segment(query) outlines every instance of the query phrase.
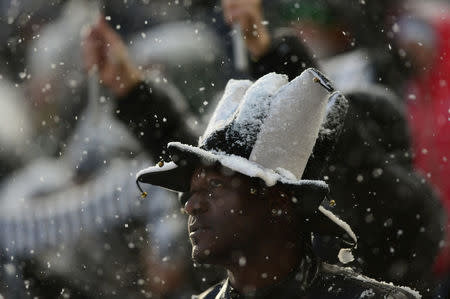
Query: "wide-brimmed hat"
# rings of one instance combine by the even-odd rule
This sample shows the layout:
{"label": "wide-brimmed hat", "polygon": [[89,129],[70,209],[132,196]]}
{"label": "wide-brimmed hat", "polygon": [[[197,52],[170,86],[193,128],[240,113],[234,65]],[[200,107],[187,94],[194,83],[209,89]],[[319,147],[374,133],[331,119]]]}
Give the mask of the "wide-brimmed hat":
{"label": "wide-brimmed hat", "polygon": [[178,192],[189,192],[192,173],[197,166],[218,164],[249,177],[261,180],[268,187],[282,185],[293,192],[297,200],[298,209],[305,220],[305,227],[312,232],[337,236],[348,235],[356,245],[356,237],[347,224],[320,205],[329,192],[328,185],[319,178],[342,128],[348,106],[347,99],[339,92],[334,90],[333,86],[321,73],[314,69],[308,69],[289,83],[287,76],[274,73],[267,74],[253,83],[248,80],[230,80],[203,135],[200,137],[198,147],[176,142],[169,143],[167,149],[172,161],[144,169],[137,173],[137,182],[147,183]]}

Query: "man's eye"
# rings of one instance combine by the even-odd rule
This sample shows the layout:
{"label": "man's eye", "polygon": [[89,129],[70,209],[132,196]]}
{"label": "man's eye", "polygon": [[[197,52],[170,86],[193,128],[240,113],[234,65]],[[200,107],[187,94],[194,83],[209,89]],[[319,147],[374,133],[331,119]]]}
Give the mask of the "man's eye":
{"label": "man's eye", "polygon": [[213,179],[211,179],[209,183],[210,187],[215,188],[219,188],[223,186],[223,183],[221,181]]}

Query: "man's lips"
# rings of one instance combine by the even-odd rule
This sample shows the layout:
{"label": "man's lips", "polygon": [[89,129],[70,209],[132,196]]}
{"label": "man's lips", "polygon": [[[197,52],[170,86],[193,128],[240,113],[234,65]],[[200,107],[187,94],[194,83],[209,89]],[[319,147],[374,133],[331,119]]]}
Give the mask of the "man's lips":
{"label": "man's lips", "polygon": [[190,237],[194,237],[206,232],[210,231],[211,229],[210,227],[194,226],[196,227],[192,227],[188,230],[190,231],[189,236]]}
{"label": "man's lips", "polygon": [[211,228],[207,223],[209,222],[205,219],[202,220],[197,217],[193,216],[190,216],[188,221],[188,225],[189,237],[194,239],[198,237],[202,234],[207,232],[211,230]]}

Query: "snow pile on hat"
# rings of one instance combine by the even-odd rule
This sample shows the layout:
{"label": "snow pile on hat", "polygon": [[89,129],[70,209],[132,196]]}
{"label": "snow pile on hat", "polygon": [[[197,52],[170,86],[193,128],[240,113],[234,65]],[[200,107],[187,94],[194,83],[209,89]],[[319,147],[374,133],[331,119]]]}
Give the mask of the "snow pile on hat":
{"label": "snow pile on hat", "polygon": [[[189,192],[191,176],[196,167],[200,165],[212,165],[218,163],[234,171],[263,180],[267,186],[284,185],[290,188],[299,200],[302,208],[302,213],[309,221],[311,231],[321,233],[336,235],[346,233],[356,245],[356,237],[348,225],[320,205],[329,191],[327,184],[318,178],[328,156],[342,128],[348,104],[342,94],[334,90],[329,81],[317,70],[308,69],[289,83],[287,76],[274,73],[267,74],[253,83],[247,80],[230,80],[204,134],[200,138],[198,147],[175,142],[168,143],[168,151],[172,158],[171,162],[143,169],[137,175],[137,181],[160,186],[178,192]],[[342,263],[352,260],[351,253],[347,250],[340,253]]]}

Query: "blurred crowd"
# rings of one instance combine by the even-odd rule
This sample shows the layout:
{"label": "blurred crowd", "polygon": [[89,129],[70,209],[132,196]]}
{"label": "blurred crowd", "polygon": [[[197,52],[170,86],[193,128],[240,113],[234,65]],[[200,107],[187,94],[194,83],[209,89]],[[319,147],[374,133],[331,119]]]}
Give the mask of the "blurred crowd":
{"label": "blurred crowd", "polygon": [[[193,265],[190,259],[185,216],[175,195],[156,187],[146,190],[149,196],[142,199],[135,185],[135,173],[141,168],[167,158],[161,148],[172,138],[194,143],[229,78],[256,79],[269,72],[285,73],[292,79],[305,68],[316,67],[328,76],[349,100],[350,106],[343,133],[324,177],[337,204],[329,207],[354,228],[359,238],[355,262],[349,266],[377,279],[415,288],[426,298],[448,298],[450,293],[450,229],[447,215],[450,211],[450,5],[445,1],[393,0],[225,0],[219,1],[187,0],[75,0],[35,1],[1,0],[0,5],[0,106],[0,298],[187,298],[222,278],[223,273],[213,267]],[[315,249],[324,260],[335,262],[336,240],[315,237]],[[171,115],[168,107],[183,113],[183,120]],[[188,128],[191,136],[177,136]]]}

